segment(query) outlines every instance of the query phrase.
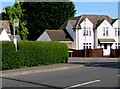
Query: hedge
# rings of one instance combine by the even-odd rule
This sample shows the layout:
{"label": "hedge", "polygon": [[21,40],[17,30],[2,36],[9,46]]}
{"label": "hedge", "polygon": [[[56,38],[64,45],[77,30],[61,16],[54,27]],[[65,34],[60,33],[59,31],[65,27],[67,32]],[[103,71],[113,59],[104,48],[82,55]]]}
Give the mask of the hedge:
{"label": "hedge", "polygon": [[34,41],[19,41],[18,44],[18,51],[15,51],[15,48],[13,42],[9,42],[11,41],[7,42],[2,42],[2,54],[3,52],[2,57],[3,55],[2,60],[2,68],[3,70],[10,69],[14,69],[26,67],[39,66],[44,65],[48,65],[62,63],[67,63],[68,61],[68,48],[66,44],[57,42],[50,42]]}

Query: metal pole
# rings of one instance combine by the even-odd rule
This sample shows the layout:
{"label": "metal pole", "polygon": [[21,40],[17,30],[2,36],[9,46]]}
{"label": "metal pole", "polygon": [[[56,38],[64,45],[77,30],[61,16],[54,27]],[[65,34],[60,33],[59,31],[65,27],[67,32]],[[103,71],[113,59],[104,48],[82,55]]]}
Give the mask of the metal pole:
{"label": "metal pole", "polygon": [[18,27],[19,25],[19,19],[15,19],[14,21],[14,25],[13,34],[13,41],[15,45],[16,50],[17,52],[17,38],[15,36],[15,27]]}
{"label": "metal pole", "polygon": [[84,20],[84,26],[85,30],[84,28],[85,32],[85,58],[86,56],[86,20]]}
{"label": "metal pole", "polygon": [[12,28],[14,28],[13,31],[13,41],[15,37],[15,26]]}

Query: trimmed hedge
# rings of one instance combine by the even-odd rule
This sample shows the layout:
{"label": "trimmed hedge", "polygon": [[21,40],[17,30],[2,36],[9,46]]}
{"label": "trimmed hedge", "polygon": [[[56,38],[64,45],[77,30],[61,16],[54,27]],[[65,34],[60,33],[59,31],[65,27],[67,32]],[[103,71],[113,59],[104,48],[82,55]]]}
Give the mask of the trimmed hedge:
{"label": "trimmed hedge", "polygon": [[68,61],[68,48],[66,44],[57,42],[49,42],[33,41],[19,41],[18,44],[18,51],[15,51],[15,48],[13,42],[2,42],[2,52],[3,50],[2,65],[3,63],[2,68],[3,70],[10,69],[15,69],[25,67],[39,66],[44,65],[48,65],[60,63],[67,63]]}

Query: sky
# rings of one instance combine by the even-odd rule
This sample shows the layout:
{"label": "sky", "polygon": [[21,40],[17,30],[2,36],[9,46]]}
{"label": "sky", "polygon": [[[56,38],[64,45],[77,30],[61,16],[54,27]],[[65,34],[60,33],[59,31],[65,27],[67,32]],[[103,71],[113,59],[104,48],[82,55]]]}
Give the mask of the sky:
{"label": "sky", "polygon": [[103,15],[107,15],[113,18],[117,18],[118,16],[118,2],[75,2],[74,5],[75,3],[75,7],[77,11],[76,16],[78,16],[84,14],[90,14]]}
{"label": "sky", "polygon": [[[103,15],[107,15],[113,18],[118,18],[118,2],[86,2],[88,1],[84,2],[80,2],[76,0],[74,3],[75,4],[76,14],[75,16],[79,16],[83,14],[88,14]],[[2,4],[0,8],[4,8],[6,6],[11,6],[15,3],[13,1],[15,0],[12,0],[12,2],[6,1],[7,2],[2,2]]]}

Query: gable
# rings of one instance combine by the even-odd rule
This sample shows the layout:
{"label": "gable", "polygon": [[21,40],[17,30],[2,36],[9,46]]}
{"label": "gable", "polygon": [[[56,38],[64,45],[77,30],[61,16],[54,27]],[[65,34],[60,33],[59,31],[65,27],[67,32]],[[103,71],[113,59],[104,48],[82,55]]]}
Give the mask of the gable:
{"label": "gable", "polygon": [[43,33],[36,41],[51,41],[51,40],[47,32],[45,30]]}
{"label": "gable", "polygon": [[120,27],[120,19],[116,19],[113,23],[113,25],[112,23],[113,27]]}
{"label": "gable", "polygon": [[106,27],[113,28],[111,24],[106,20],[105,20],[103,21],[102,21],[96,29],[98,29],[102,27]]}
{"label": "gable", "polygon": [[77,28],[82,28],[78,26],[81,26],[79,24],[83,22],[84,19],[88,18],[89,20],[93,25],[93,29],[96,29],[102,22],[102,21],[106,19],[111,25],[113,21],[113,19],[106,15],[81,15],[81,16],[69,18],[68,19],[60,28],[61,29],[65,29],[67,25],[68,21],[72,21],[71,22],[74,26],[72,27],[76,29]]}
{"label": "gable", "polygon": [[92,27],[93,27],[93,23],[87,18],[86,18],[80,23],[81,27],[81,28],[85,27],[89,27],[87,26]]}
{"label": "gable", "polygon": [[0,41],[10,41],[10,39],[5,29],[4,28],[0,35]]}

